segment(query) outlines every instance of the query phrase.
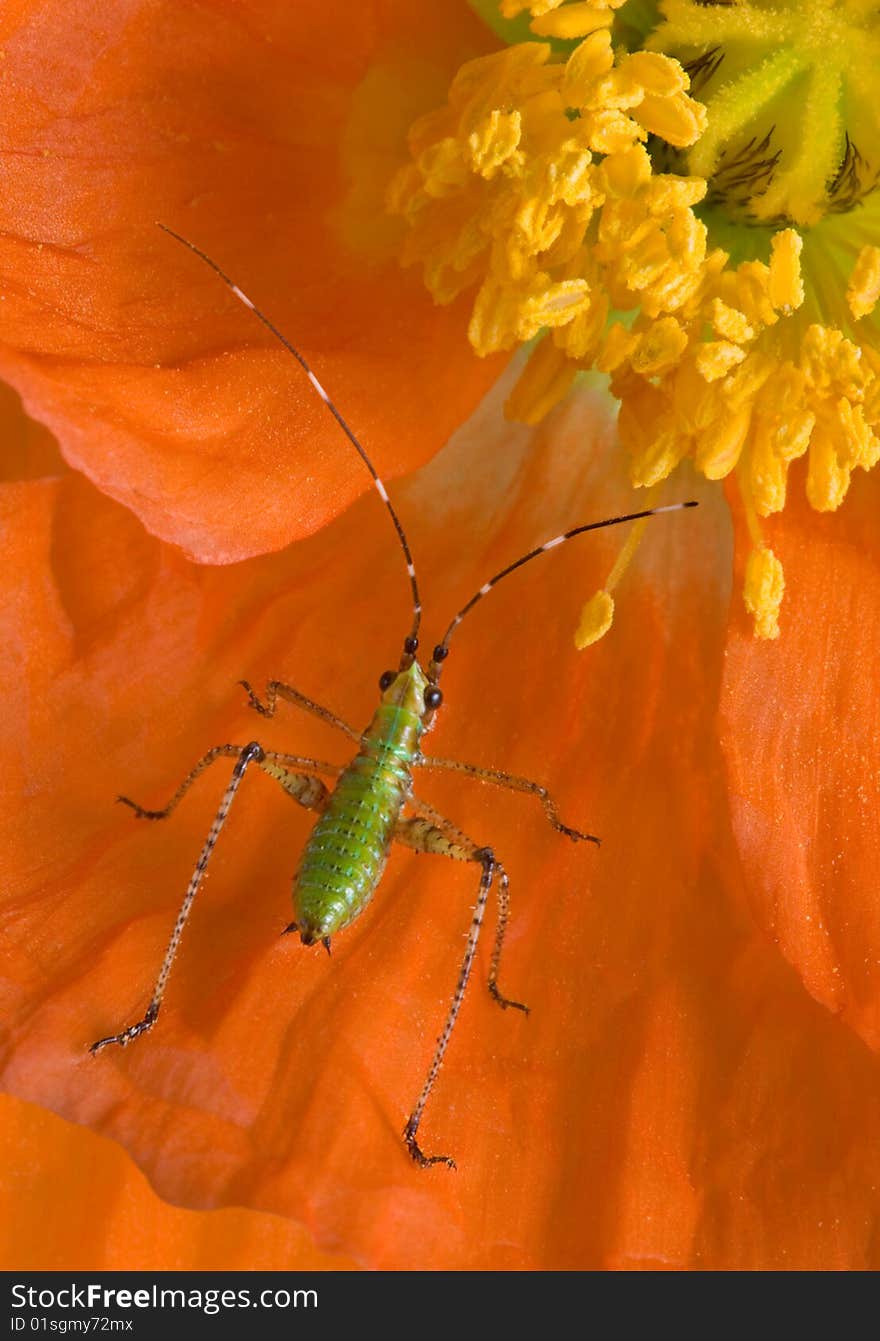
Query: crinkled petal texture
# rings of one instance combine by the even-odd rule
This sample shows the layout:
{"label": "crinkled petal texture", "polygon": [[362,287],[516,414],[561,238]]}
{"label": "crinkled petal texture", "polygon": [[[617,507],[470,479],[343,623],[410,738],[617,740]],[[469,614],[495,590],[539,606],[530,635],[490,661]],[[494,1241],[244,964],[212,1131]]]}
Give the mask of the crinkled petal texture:
{"label": "crinkled petal texture", "polygon": [[0,1152],[5,1172],[0,1189],[0,1264],[7,1270],[193,1270],[348,1269],[354,1266],[347,1259],[316,1250],[306,1230],[292,1220],[239,1208],[200,1213],[172,1206],[159,1199],[144,1177],[119,1147],[82,1127],[65,1122],[45,1110],[4,1095],[0,1103]]}
{"label": "crinkled petal texture", "polygon": [[400,155],[409,121],[438,97],[456,67],[492,40],[462,0],[449,0],[438,17],[415,0],[341,6],[310,0],[255,0],[243,7],[212,0],[193,6],[170,0],[18,0],[0,13],[3,190],[0,199],[0,285],[3,297],[0,372],[19,390],[33,415],[53,428],[67,461],[136,513],[151,532],[204,562],[226,562],[277,549],[324,524],[370,483],[339,448],[338,430],[296,364],[204,265],[154,226],[158,220],[189,236],[217,260],[305,353],[366,443],[381,443],[383,468],[392,476],[427,459],[475,404],[495,370],[467,356],[462,309],[437,312],[415,277],[402,275],[382,215],[382,190]]}
{"label": "crinkled petal texture", "polygon": [[[453,1153],[459,1170],[414,1168],[400,1134],[421,1086],[457,974],[478,880],[469,867],[396,850],[372,906],[324,952],[279,934],[290,917],[289,888],[309,819],[264,776],[246,777],[186,933],[157,1028],[130,1048],[88,1056],[87,1044],[143,1012],[186,883],[229,774],[229,760],[213,766],[168,822],[150,825],[111,803],[117,791],[160,804],[209,745],[250,741],[343,761],[351,743],[290,707],[268,722],[247,711],[235,680],[283,677],[361,726],[373,711],[378,674],[395,661],[407,623],[405,575],[388,520],[375,498],[366,496],[319,534],[281,553],[220,570],[196,566],[148,535],[133,516],[73,472],[3,486],[8,585],[2,614],[9,708],[2,721],[5,803],[2,1081],[7,1089],[112,1137],[128,1150],[161,1197],[190,1208],[247,1207],[301,1221],[323,1249],[375,1267],[878,1267],[880,1080],[875,1060],[846,1020],[809,990],[756,911],[759,826],[746,852],[741,800],[728,804],[729,752],[718,741],[719,702],[731,713],[724,654],[731,559],[721,495],[700,484],[702,508],[652,522],[609,636],[583,656],[571,646],[581,600],[602,583],[622,533],[607,531],[548,554],[497,588],[458,632],[445,675],[446,702],[427,744],[432,752],[532,775],[551,788],[567,821],[602,835],[601,850],[559,837],[530,798],[419,771],[416,789],[502,857],[511,875],[512,912],[501,985],[533,1008],[530,1017],[498,1010],[486,991],[492,924],[420,1134],[427,1149]],[[611,514],[631,499],[600,406],[581,396],[536,430],[500,428],[502,388],[434,461],[395,492],[413,541],[426,592],[426,646],[485,578],[529,547],[576,523]],[[848,703],[818,694],[809,725],[817,753],[832,758],[831,736],[867,730]],[[849,901],[866,831],[852,827],[844,863],[814,853],[828,901]],[[873,624],[863,619],[850,629],[850,655],[874,664]],[[789,782],[803,814],[816,783],[796,769]],[[798,833],[782,827],[774,841],[794,849]]]}
{"label": "crinkled petal texture", "polygon": [[880,481],[866,477],[855,482],[845,511],[818,519],[804,503],[790,502],[783,519],[768,525],[768,537],[785,566],[787,585],[783,634],[775,644],[757,644],[742,625],[731,630],[723,688],[721,736],[729,770],[732,820],[747,882],[751,911],[799,974],[808,992],[860,1035],[872,1050],[880,1050],[880,906],[877,895],[880,868],[880,698],[876,689],[880,643]]}

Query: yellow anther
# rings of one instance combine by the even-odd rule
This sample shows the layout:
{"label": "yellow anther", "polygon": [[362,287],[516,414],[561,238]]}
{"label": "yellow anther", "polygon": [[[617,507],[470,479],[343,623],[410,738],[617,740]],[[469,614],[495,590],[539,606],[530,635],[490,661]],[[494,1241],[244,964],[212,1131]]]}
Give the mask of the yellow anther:
{"label": "yellow anther", "polygon": [[793,229],[786,229],[773,236],[771,243],[771,257],[769,266],[768,297],[774,309],[788,311],[800,307],[804,300],[804,288],[800,268],[800,256],[803,245],[802,237]]}
{"label": "yellow anther", "polygon": [[789,462],[800,457],[807,451],[816,419],[815,415],[811,410],[802,409],[792,413],[779,421],[775,431],[775,449],[782,459]]}
{"label": "yellow anther", "polygon": [[808,460],[807,497],[812,507],[818,511],[832,511],[837,509],[845,496],[850,482],[850,467],[841,464],[834,440],[823,425],[817,425],[811,437]]}
{"label": "yellow anther", "polygon": [[483,284],[476,298],[468,330],[470,343],[478,354],[484,355],[511,347],[517,343],[518,309],[519,294],[508,286],[489,278]]}
{"label": "yellow anther", "polygon": [[536,16],[530,23],[531,30],[538,36],[568,40],[584,37],[601,28],[610,26],[614,17],[612,9],[589,3],[572,3],[543,15]]}
{"label": "yellow anther", "polygon": [[594,361],[607,324],[609,309],[609,298],[601,292],[591,294],[591,300],[589,306],[575,317],[572,322],[554,332],[553,341],[560,349],[564,349],[569,359],[587,364]]}
{"label": "yellow anther", "polygon": [[586,308],[589,302],[589,287],[585,280],[564,280],[557,283],[549,282],[548,276],[539,276],[531,293],[519,304],[519,337],[523,342],[533,338],[541,328],[565,325]]}
{"label": "yellow anther", "polygon": [[688,147],[696,141],[706,126],[705,109],[684,92],[668,97],[662,97],[648,92],[634,111],[635,119],[650,133],[658,136],[675,147]]}
{"label": "yellow anther", "polygon": [[678,93],[685,92],[689,85],[689,79],[679,62],[659,53],[641,51],[623,57],[619,67],[622,77],[642,89],[645,94],[655,95],[661,98],[669,98]]}
{"label": "yellow anther", "polygon": [[670,175],[662,175],[652,177],[649,185],[648,200],[651,211],[658,216],[662,216],[673,210],[682,211],[683,220],[688,210],[704,198],[707,184],[702,178],[682,178]]}
{"label": "yellow anther", "polygon": [[587,107],[595,95],[595,84],[612,69],[614,61],[609,32],[603,29],[590,35],[572,52],[565,66],[561,90],[563,101],[567,107]]}
{"label": "yellow anther", "polygon": [[615,109],[601,109],[591,111],[583,115],[580,122],[581,130],[587,143],[595,153],[614,155],[628,151],[637,139],[646,139],[646,134],[630,117]]}
{"label": "yellow anther", "polygon": [[739,344],[752,340],[757,332],[742,312],[715,298],[708,304],[707,314],[716,334],[724,339]]}
{"label": "yellow anther", "polygon": [[775,452],[770,425],[761,420],[754,434],[749,459],[749,484],[756,511],[761,516],[767,516],[782,510],[786,500],[786,482],[788,463]]}
{"label": "yellow anther", "polygon": [[747,407],[731,415],[718,416],[698,438],[695,454],[695,464],[708,480],[719,480],[725,478],[738,463],[751,423],[751,409]]}
{"label": "yellow anther", "polygon": [[473,170],[486,179],[490,179],[515,153],[521,137],[522,119],[519,111],[503,112],[496,109],[469,135],[467,143],[469,160]]}
{"label": "yellow anther", "polygon": [[731,409],[738,409],[751,404],[772,377],[776,369],[776,361],[768,355],[752,352],[745,361],[728,375],[718,390],[725,404]]}
{"label": "yellow anther", "polygon": [[596,365],[599,371],[606,372],[612,372],[628,359],[630,355],[637,347],[639,343],[639,336],[618,322],[614,322],[608,330],[601,351],[596,361]]}
{"label": "yellow anther", "polygon": [[776,639],[780,632],[778,617],[784,593],[785,583],[782,565],[771,549],[763,547],[752,551],[747,560],[744,589],[744,602],[747,610],[754,620],[756,636],[763,639]]}
{"label": "yellow anther", "polygon": [[423,189],[430,197],[441,198],[456,192],[467,182],[468,168],[459,141],[449,136],[424,150],[418,161],[418,167],[423,177]]}
{"label": "yellow anther", "polygon": [[746,357],[745,351],[737,345],[727,341],[714,341],[704,343],[699,349],[696,355],[696,366],[707,382],[712,382],[722,377]]}
{"label": "yellow anther", "polygon": [[769,298],[769,268],[761,262],[749,261],[742,264],[722,277],[721,287],[723,296],[730,304],[743,312],[754,326],[771,326],[779,319]]}
{"label": "yellow anther", "polygon": [[577,140],[572,139],[560,145],[555,154],[553,172],[547,174],[545,190],[547,200],[553,204],[561,201],[572,208],[591,203],[594,193],[591,167],[593,160],[593,154]]}
{"label": "yellow anther", "polygon": [[613,597],[606,590],[600,590],[591,597],[583,607],[574,638],[576,649],[582,650],[598,641],[607,633],[613,621],[615,605]]}
{"label": "yellow anther", "polygon": [[860,250],[851,274],[847,291],[847,301],[853,316],[859,319],[872,313],[880,297],[880,248],[873,245],[865,245]]}
{"label": "yellow anther", "polygon": [[630,479],[635,487],[650,487],[667,478],[674,468],[679,464],[687,449],[687,440],[673,428],[668,428],[655,435],[643,450],[633,457],[630,467]]}
{"label": "yellow anther", "polygon": [[871,460],[877,439],[865,421],[862,406],[858,404],[853,404],[847,397],[841,397],[835,407],[835,416],[840,435],[837,445],[837,457],[842,466],[853,468]]}
{"label": "yellow anther", "polygon": [[650,181],[652,169],[650,157],[642,144],[636,144],[625,151],[606,158],[602,164],[601,179],[606,191],[620,197],[630,197],[634,195]]}
{"label": "yellow anther", "polygon": [[630,358],[631,367],[641,375],[648,376],[659,373],[677,364],[688,343],[688,336],[674,317],[667,317],[654,322],[640,337],[637,348],[633,352]]}
{"label": "yellow anther", "polygon": [[500,11],[505,18],[515,18],[525,10],[529,10],[531,14],[536,15],[546,14],[558,8],[565,0],[500,0]]}

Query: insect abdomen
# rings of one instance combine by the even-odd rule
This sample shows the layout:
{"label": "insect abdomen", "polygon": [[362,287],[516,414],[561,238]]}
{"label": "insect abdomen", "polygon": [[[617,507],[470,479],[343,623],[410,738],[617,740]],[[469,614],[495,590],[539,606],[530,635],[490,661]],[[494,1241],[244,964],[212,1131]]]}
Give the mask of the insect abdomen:
{"label": "insect abdomen", "polygon": [[419,744],[420,720],[408,711],[382,704],[364,738],[361,751],[342,774],[326,808],[312,831],[294,882],[293,896],[297,928],[307,943],[335,934],[357,917],[369,901],[381,877],[400,812],[411,788],[410,768]]}

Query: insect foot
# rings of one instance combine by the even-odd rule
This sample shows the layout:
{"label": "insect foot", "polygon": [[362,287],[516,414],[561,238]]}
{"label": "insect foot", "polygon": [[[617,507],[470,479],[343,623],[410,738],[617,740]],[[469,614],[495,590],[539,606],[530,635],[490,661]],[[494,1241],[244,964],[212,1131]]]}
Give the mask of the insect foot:
{"label": "insect foot", "polygon": [[582,832],[565,825],[560,822],[558,826],[558,831],[563,834],[569,837],[572,841],[577,842],[583,841],[590,842],[597,846],[601,846],[601,840],[598,836]]}
{"label": "insect foot", "polygon": [[495,1002],[504,1009],[513,1008],[523,1012],[527,1017],[530,1013],[530,1007],[525,1004],[503,996],[494,981],[490,981],[489,986],[489,992]]}
{"label": "insect foot", "polygon": [[164,810],[160,811],[155,811],[144,808],[127,796],[120,795],[116,797],[117,803],[122,803],[129,807],[134,811],[136,818],[140,819],[157,820],[165,817],[166,813]]}
{"label": "insect foot", "polygon": [[412,1116],[408,1121],[403,1133],[404,1141],[413,1160],[420,1168],[426,1168],[436,1164],[443,1164],[453,1171],[457,1168],[456,1162],[452,1157],[443,1155],[425,1155],[418,1145],[415,1138],[419,1120]]}
{"label": "insect foot", "polygon": [[249,698],[249,706],[254,710],[264,716],[274,716],[274,703],[271,708],[263,704],[247,680],[240,680],[237,683],[246,690]]}
{"label": "insect foot", "polygon": [[90,1054],[95,1055],[109,1045],[114,1044],[124,1047],[152,1027],[158,1016],[158,1006],[151,1004],[142,1020],[117,1034],[100,1039],[92,1044],[89,1048]]}

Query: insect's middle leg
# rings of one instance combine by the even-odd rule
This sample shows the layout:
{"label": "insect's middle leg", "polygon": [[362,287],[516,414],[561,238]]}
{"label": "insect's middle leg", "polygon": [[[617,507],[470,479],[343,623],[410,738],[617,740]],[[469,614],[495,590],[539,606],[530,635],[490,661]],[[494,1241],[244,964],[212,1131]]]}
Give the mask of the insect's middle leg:
{"label": "insect's middle leg", "polygon": [[143,1017],[118,1033],[99,1039],[89,1049],[94,1055],[110,1044],[125,1046],[153,1027],[158,1017],[167,983],[182,935],[207,866],[243,777],[250,764],[255,763],[283,786],[286,791],[304,807],[321,811],[327,803],[330,794],[321,779],[296,769],[311,764],[333,774],[340,772],[336,766],[296,756],[264,751],[257,741],[244,746],[219,746],[208,752],[187,777],[164,809],[151,812],[124,798],[140,818],[158,819],[167,817],[191,785],[209,765],[220,758],[235,754],[237,762],[193,872],[170,938],[149,1004]]}
{"label": "insect's middle leg", "polygon": [[461,772],[481,782],[492,784],[510,790],[535,796],[540,800],[548,820],[554,829],[575,841],[588,841],[600,846],[601,841],[597,836],[580,831],[565,824],[560,820],[557,804],[546,788],[533,780],[517,775],[456,760],[429,756],[420,756],[415,763],[420,767]]}

